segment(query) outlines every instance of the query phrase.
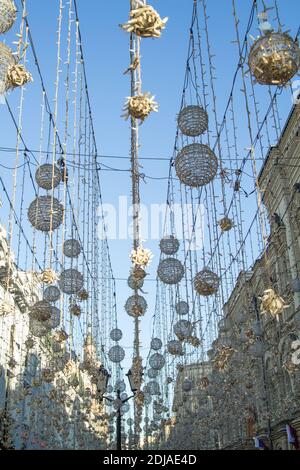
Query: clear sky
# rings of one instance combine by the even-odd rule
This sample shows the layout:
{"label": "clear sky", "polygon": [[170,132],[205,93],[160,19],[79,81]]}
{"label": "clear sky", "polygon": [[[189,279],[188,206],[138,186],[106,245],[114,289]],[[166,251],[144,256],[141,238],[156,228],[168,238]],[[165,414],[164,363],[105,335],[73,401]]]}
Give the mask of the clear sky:
{"label": "clear sky", "polygon": [[[129,77],[122,74],[129,64],[129,37],[117,26],[128,19],[129,0],[106,1],[102,0],[78,0],[79,14],[92,108],[99,151],[101,155],[129,157],[130,148],[130,125],[121,119],[123,103],[130,90]],[[162,17],[169,16],[169,21],[161,39],[142,41],[142,63],[143,89],[154,94],[160,106],[159,113],[151,116],[144,124],[141,131],[141,157],[165,157],[165,161],[143,160],[143,174],[157,178],[167,178],[169,165],[167,158],[172,156],[176,129],[176,118],[180,105],[186,62],[193,0],[152,0],[151,4],[159,11]],[[223,116],[238,58],[232,12],[231,0],[207,0],[211,45],[215,55],[217,104],[219,117]],[[53,98],[56,61],[56,39],[58,8],[58,0],[27,0],[28,17],[37,53],[49,96]],[[23,132],[28,146],[37,149],[39,145],[40,100],[41,90],[33,61],[29,53],[29,67],[35,79],[34,84],[27,87],[24,112],[25,118]],[[129,172],[103,171],[101,175],[104,202],[118,206],[118,196],[130,196],[130,176]],[[114,273],[117,279],[127,279],[130,266],[129,255],[131,248],[131,240],[118,240],[110,242]],[[146,205],[165,203],[168,180],[153,180],[145,178],[146,183],[141,183],[142,202]],[[119,325],[127,333],[123,345],[132,346],[131,321],[122,308],[130,292],[125,281],[119,280],[117,284]],[[299,0],[278,0],[282,22],[295,35],[299,25]],[[147,299],[149,306],[146,317],[142,321],[142,343],[145,348],[149,346],[151,321],[154,312],[155,282],[150,281],[146,283]],[[0,133],[0,146],[15,147],[15,134],[5,105],[0,107],[1,128]],[[252,3],[252,0],[237,0],[241,22],[241,31],[244,32]],[[159,256],[158,239],[145,244],[156,254],[150,270],[152,281],[156,276],[157,261]],[[131,162],[124,159],[111,159],[103,157],[103,163],[114,168],[128,170]],[[282,108],[283,120],[292,104],[287,94]],[[0,161],[7,163],[12,156],[0,152]],[[16,113],[17,93],[9,99]],[[128,358],[125,368],[130,365],[131,349],[126,349]],[[14,30],[6,36],[8,44],[13,40]],[[247,137],[242,133],[241,141],[247,148]],[[64,116],[61,112],[59,116],[61,131]],[[237,91],[237,101],[242,103],[242,95]],[[5,178],[9,178],[8,171],[0,169]],[[259,31],[255,30],[251,33],[256,36]]]}

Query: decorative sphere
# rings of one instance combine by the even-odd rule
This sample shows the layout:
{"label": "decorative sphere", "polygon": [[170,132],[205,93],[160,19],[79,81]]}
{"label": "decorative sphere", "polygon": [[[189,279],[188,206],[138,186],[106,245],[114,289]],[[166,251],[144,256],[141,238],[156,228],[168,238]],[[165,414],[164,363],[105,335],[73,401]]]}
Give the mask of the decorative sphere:
{"label": "decorative sphere", "polygon": [[122,380],[118,380],[115,385],[115,391],[118,392],[116,391],[124,392],[126,390],[126,386],[124,381]]}
{"label": "decorative sphere", "polygon": [[204,268],[202,271],[197,274],[194,280],[194,285],[196,292],[200,295],[205,296],[209,296],[214,294],[218,291],[220,283],[220,279],[217,274],[214,273],[207,268]]}
{"label": "decorative sphere", "polygon": [[43,189],[47,190],[51,190],[55,188],[60,184],[61,180],[61,174],[59,168],[55,165],[49,164],[45,164],[40,166],[39,166],[36,171],[35,178],[37,185]]}
{"label": "decorative sphere", "polygon": [[161,349],[162,347],[162,341],[158,338],[153,338],[151,341],[151,349],[157,351]]}
{"label": "decorative sphere", "polygon": [[149,369],[147,373],[148,377],[151,379],[155,379],[158,375],[159,372],[157,371],[159,370]]}
{"label": "decorative sphere", "polygon": [[189,187],[198,188],[206,185],[214,179],[217,173],[218,167],[218,159],[210,148],[206,145],[198,143],[194,143],[186,146],[180,151],[175,161],[175,167],[177,175],[181,182]]}
{"label": "decorative sphere", "polygon": [[79,242],[75,239],[69,239],[64,242],[63,251],[64,255],[69,258],[76,258],[80,255],[81,251],[81,246]]}
{"label": "decorative sphere", "polygon": [[62,204],[56,198],[49,196],[40,196],[33,201],[30,206],[28,210],[28,218],[33,227],[40,231],[47,232],[58,229],[62,223],[64,214],[64,209]]}
{"label": "decorative sphere", "polygon": [[108,355],[111,362],[116,363],[120,363],[125,357],[125,352],[123,348],[121,346],[117,345],[110,348]]}
{"label": "decorative sphere", "polygon": [[32,335],[32,336],[40,338],[46,336],[51,330],[51,325],[49,321],[43,322],[30,318],[29,325],[29,330]]}
{"label": "decorative sphere", "polygon": [[147,387],[147,391],[149,394],[150,395],[159,395],[160,393],[160,388],[158,382],[154,381],[150,381],[146,386]]}
{"label": "decorative sphere", "polygon": [[83,276],[80,272],[75,269],[67,269],[61,273],[59,284],[61,291],[67,294],[75,294],[81,290],[83,286],[84,282]]}
{"label": "decorative sphere", "polygon": [[49,302],[55,302],[58,300],[59,300],[61,294],[59,289],[55,286],[49,286],[44,290],[43,299]]}
{"label": "decorative sphere", "polygon": [[112,330],[110,334],[110,338],[114,341],[118,341],[122,339],[123,334],[121,330],[116,328],[117,329]]}
{"label": "decorative sphere", "polygon": [[195,105],[191,105],[182,109],[178,117],[178,125],[180,130],[184,135],[192,137],[196,137],[201,135],[208,130],[208,115],[206,111],[202,107]]}
{"label": "decorative sphere", "polygon": [[162,239],[160,242],[160,248],[161,252],[167,255],[173,255],[177,253],[179,249],[180,245],[178,240],[172,235]]}
{"label": "decorative sphere", "polygon": [[32,306],[30,307],[29,312],[29,316],[34,320],[36,320],[42,322],[49,320],[51,318],[51,314],[52,308],[51,304],[44,300],[36,303]]}
{"label": "decorative sphere", "polygon": [[272,32],[261,37],[252,45],[249,56],[249,67],[257,82],[264,85],[272,85],[283,86],[298,72],[300,65],[300,53],[298,43],[291,38],[288,34]]}
{"label": "decorative sphere", "polygon": [[152,369],[156,370],[160,370],[164,367],[165,363],[165,359],[164,356],[158,353],[156,353],[149,357],[149,364]]}
{"label": "decorative sphere", "polygon": [[133,295],[127,299],[125,306],[125,309],[128,315],[134,317],[140,317],[144,315],[147,309],[147,303],[144,297],[137,295]]}
{"label": "decorative sphere", "polygon": [[182,356],[183,354],[183,350],[181,341],[173,340],[168,342],[167,347],[169,354],[176,356]]}
{"label": "decorative sphere", "polygon": [[181,262],[174,258],[168,258],[161,261],[158,268],[158,276],[163,283],[171,285],[179,283],[182,279],[185,271],[183,266]]}
{"label": "decorative sphere", "polygon": [[14,23],[17,17],[17,10],[13,0],[0,0],[0,34],[4,34],[10,30]]}
{"label": "decorative sphere", "polygon": [[[0,42],[0,94],[4,94],[9,89],[9,85],[7,81],[7,73],[10,67],[11,67],[16,64],[16,60],[12,54],[12,50],[7,46],[4,43]],[[1,23],[1,12],[0,14],[0,25]]]}
{"label": "decorative sphere", "polygon": [[181,320],[175,324],[173,328],[174,330],[175,335],[181,340],[183,340],[191,336],[192,336],[193,330],[193,324],[190,322],[186,320]]}
{"label": "decorative sphere", "polygon": [[133,290],[137,290],[142,289],[142,288],[144,284],[144,279],[140,279],[136,278],[132,275],[130,275],[128,279],[128,286]]}
{"label": "decorative sphere", "polygon": [[175,306],[175,310],[178,315],[183,316],[188,314],[189,312],[189,306],[187,302],[183,301],[179,301]]}
{"label": "decorative sphere", "polygon": [[187,378],[185,378],[182,385],[182,390],[185,392],[190,392],[192,390],[193,386],[193,384],[191,380]]}

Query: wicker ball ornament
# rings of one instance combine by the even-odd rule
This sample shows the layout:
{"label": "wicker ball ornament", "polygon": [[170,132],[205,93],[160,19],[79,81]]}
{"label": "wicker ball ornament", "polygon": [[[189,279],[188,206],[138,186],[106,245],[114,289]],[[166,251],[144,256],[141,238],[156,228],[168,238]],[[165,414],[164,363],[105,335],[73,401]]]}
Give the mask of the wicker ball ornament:
{"label": "wicker ball ornament", "polygon": [[183,108],[178,117],[178,124],[179,128],[184,135],[191,137],[196,137],[201,135],[207,131],[208,127],[208,115],[206,111],[202,107],[195,105],[191,105]]}
{"label": "wicker ball ornament", "polygon": [[46,164],[39,166],[37,170],[36,171],[35,178],[37,185],[41,188],[46,190],[50,190],[55,188],[60,184],[61,180],[61,176],[60,169],[55,165],[49,164]]}
{"label": "wicker ball ornament", "polygon": [[63,221],[64,211],[63,205],[55,198],[50,196],[40,196],[33,201],[30,206],[28,210],[28,218],[32,226],[38,230],[44,232],[48,232],[52,230],[59,228]]}
{"label": "wicker ball ornament", "polygon": [[190,322],[186,320],[181,320],[175,324],[173,328],[175,335],[179,338],[177,339],[182,340],[186,339],[192,335],[193,331],[193,324]]}
{"label": "wicker ball ornament", "polygon": [[59,289],[55,286],[48,286],[44,291],[43,297],[45,301],[50,302],[55,302],[59,300],[61,294]]}
{"label": "wicker ball ornament", "polygon": [[173,355],[174,356],[181,356],[183,355],[183,351],[182,344],[180,341],[176,340],[173,340],[168,342],[167,347],[169,354]]}
{"label": "wicker ball ornament", "polygon": [[81,290],[83,286],[84,282],[84,280],[83,276],[80,272],[75,269],[67,269],[61,273],[59,284],[60,290],[66,294],[70,295],[75,294]]}
{"label": "wicker ball ornament", "polygon": [[116,328],[117,329],[112,330],[110,334],[110,339],[111,337],[112,341],[120,341],[122,339],[123,335],[122,331],[121,330]]}
{"label": "wicker ball ornament", "polygon": [[147,373],[148,377],[151,379],[155,379],[158,375],[159,371],[158,370],[150,369],[149,369]]}
{"label": "wicker ball ornament", "polygon": [[137,290],[142,289],[142,288],[144,284],[144,279],[138,279],[136,278],[132,275],[130,275],[128,279],[128,286],[133,290]]}
{"label": "wicker ball ornament", "polygon": [[14,23],[17,17],[17,10],[15,4],[13,0],[0,0],[0,34],[4,34],[10,30]]}
{"label": "wicker ball ornament", "polygon": [[150,395],[159,395],[160,393],[160,388],[158,382],[157,382],[153,380],[153,381],[148,382],[147,386],[146,384],[147,391],[149,394]]}
{"label": "wicker ball ornament", "polygon": [[256,40],[254,44],[252,45],[249,56],[249,67],[257,82],[263,85],[272,85],[283,86],[298,72],[300,65],[300,53],[298,43],[287,34],[278,32],[270,32]]}
{"label": "wicker ball ornament", "polygon": [[81,246],[79,242],[75,239],[69,239],[64,242],[63,251],[64,255],[69,258],[76,258],[80,255],[81,251]]}
{"label": "wicker ball ornament", "polygon": [[181,262],[174,258],[168,258],[161,261],[158,268],[158,276],[162,282],[166,284],[171,285],[179,283],[182,279],[184,275],[184,268]]}
{"label": "wicker ball ornament", "polygon": [[149,357],[149,364],[152,369],[156,370],[160,370],[164,367],[165,363],[165,359],[164,356],[158,353],[156,353]]}
{"label": "wicker ball ornament", "polygon": [[178,316],[184,316],[188,314],[189,312],[189,306],[187,302],[183,301],[179,301],[175,306],[175,310]]}
{"label": "wicker ball ornament", "polygon": [[182,390],[185,392],[190,392],[192,390],[193,386],[193,384],[191,380],[187,378],[185,378],[182,385]]}
{"label": "wicker ball ornament", "polygon": [[44,300],[36,303],[29,309],[29,315],[31,319],[36,320],[42,322],[49,320],[51,317],[52,307],[50,303]]}
{"label": "wicker ball ornament", "polygon": [[[0,94],[2,94],[9,90],[10,86],[7,80],[7,76],[9,69],[15,65],[16,61],[12,53],[12,50],[7,46],[4,43],[0,42]],[[0,22],[1,20],[1,12],[0,14]]]}
{"label": "wicker ball ornament", "polygon": [[162,341],[158,338],[153,338],[151,341],[151,349],[155,351],[159,351],[162,347]]}
{"label": "wicker ball ornament", "polygon": [[29,330],[32,336],[39,338],[41,338],[47,335],[51,330],[51,324],[49,320],[45,322],[41,322],[37,320],[30,318],[29,325]]}
{"label": "wicker ball ornament", "polygon": [[137,295],[133,295],[127,299],[125,306],[125,309],[128,315],[134,317],[139,317],[143,316],[146,312],[147,308],[147,303],[144,297]]}
{"label": "wicker ball ornament", "polygon": [[118,345],[114,345],[116,346],[111,347],[109,351],[108,356],[111,362],[115,363],[119,363],[122,362],[125,357],[125,353],[124,349],[120,346]]}
{"label": "wicker ball ornament", "polygon": [[198,188],[209,184],[216,176],[218,169],[218,159],[210,148],[206,145],[198,143],[194,143],[184,147],[179,153],[175,161],[175,167],[177,175],[181,182],[189,187]]}
{"label": "wicker ball ornament", "polygon": [[179,242],[175,237],[171,235],[172,236],[164,237],[160,242],[160,248],[161,252],[165,254],[170,256],[176,254],[178,251],[180,246]]}
{"label": "wicker ball ornament", "polygon": [[210,296],[214,294],[218,291],[220,283],[220,279],[218,275],[214,273],[210,270],[208,268],[204,268],[202,271],[197,274],[194,280],[194,286],[196,291],[199,295],[206,296]]}

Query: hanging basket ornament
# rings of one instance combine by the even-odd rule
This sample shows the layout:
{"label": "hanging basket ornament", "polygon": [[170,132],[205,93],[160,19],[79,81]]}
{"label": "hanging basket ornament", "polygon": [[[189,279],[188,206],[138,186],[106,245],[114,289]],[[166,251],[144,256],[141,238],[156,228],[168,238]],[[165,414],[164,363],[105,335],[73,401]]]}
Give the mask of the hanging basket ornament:
{"label": "hanging basket ornament", "polygon": [[138,290],[142,289],[142,288],[144,284],[144,279],[137,279],[131,274],[128,279],[128,286],[133,290]]}
{"label": "hanging basket ornament", "polygon": [[159,351],[162,347],[162,341],[158,338],[153,338],[151,341],[151,346],[150,344],[151,349],[155,351]]}
{"label": "hanging basket ornament", "polygon": [[163,355],[159,353],[156,353],[149,357],[149,364],[152,369],[156,370],[160,370],[164,367],[165,363],[165,359]]}
{"label": "hanging basket ornament", "polygon": [[178,240],[172,235],[170,236],[164,237],[160,242],[160,248],[161,252],[169,256],[174,255],[178,252],[180,245]]}
{"label": "hanging basket ornament", "polygon": [[210,296],[214,294],[218,291],[220,283],[220,279],[217,274],[213,273],[212,271],[205,267],[202,271],[197,274],[194,280],[194,286],[196,291],[199,295],[206,296]]}
{"label": "hanging basket ornament", "polygon": [[140,281],[144,280],[147,275],[146,271],[142,268],[139,266],[134,266],[131,272],[132,276],[133,276],[134,280],[139,281]]}
{"label": "hanging basket ornament", "polygon": [[231,230],[234,226],[234,224],[233,220],[227,217],[225,217],[218,222],[218,223],[220,227],[223,232],[227,232]]}
{"label": "hanging basket ornament", "polygon": [[259,84],[266,85],[284,86],[298,72],[300,65],[300,54],[298,42],[291,38],[288,34],[279,32],[270,32],[258,38],[252,46],[249,55],[249,67],[252,74]]}
{"label": "hanging basket ornament", "polygon": [[129,33],[134,33],[143,38],[160,38],[163,29],[165,29],[168,18],[161,19],[160,15],[153,7],[149,5],[145,5],[143,1],[136,0],[136,4],[134,9],[130,13],[130,18],[128,22],[124,24],[120,25],[122,29]]}
{"label": "hanging basket ornament", "polygon": [[37,170],[36,169],[35,178],[36,182],[39,187],[46,190],[50,190],[54,189],[60,184],[61,180],[61,174],[60,169],[55,165],[49,164],[46,164],[39,166]]}
{"label": "hanging basket ornament", "polygon": [[177,175],[181,183],[193,188],[198,188],[207,185],[216,177],[218,168],[218,160],[213,151],[206,145],[198,143],[194,143],[184,147],[179,153],[175,161],[175,167]]}
{"label": "hanging basket ornament", "polygon": [[176,303],[175,308],[176,313],[180,316],[184,316],[188,314],[189,312],[189,306],[187,302],[184,301],[180,301]]}
{"label": "hanging basket ornament", "polygon": [[108,356],[111,362],[115,363],[119,363],[122,362],[125,357],[125,352],[124,350],[121,346],[117,345],[116,345],[109,349],[109,351]]}
{"label": "hanging basket ornament", "polygon": [[60,277],[59,284],[60,290],[66,294],[72,295],[73,294],[77,294],[82,288],[84,283],[84,279],[82,274],[78,271],[75,269],[67,269],[62,272]]}
{"label": "hanging basket ornament", "polygon": [[121,117],[123,117],[127,120],[130,116],[136,119],[138,119],[142,122],[149,116],[151,112],[158,112],[158,105],[155,101],[155,97],[150,95],[152,94],[148,93],[138,95],[131,97],[127,97],[124,109],[125,114]]}
{"label": "hanging basket ornament", "polygon": [[69,239],[64,242],[63,248],[63,252],[66,257],[71,258],[78,258],[81,252],[81,246],[79,242],[75,239]]}
{"label": "hanging basket ornament", "polygon": [[173,355],[174,356],[180,356],[184,355],[183,351],[182,344],[180,341],[176,340],[172,340],[168,342],[167,347],[169,354]]}
{"label": "hanging basket ornament", "polygon": [[117,329],[112,330],[110,334],[110,339],[111,337],[112,341],[115,341],[116,342],[121,340],[123,336],[123,335],[122,331],[120,329],[116,328]]}
{"label": "hanging basket ornament", "polygon": [[55,286],[49,286],[44,290],[43,299],[49,302],[55,302],[59,300],[61,294],[59,289]]}
{"label": "hanging basket ornament", "polygon": [[4,34],[10,30],[15,22],[17,17],[17,9],[13,0],[0,0],[0,34]]}
{"label": "hanging basket ornament", "polygon": [[262,297],[258,299],[262,300],[261,301],[261,305],[260,310],[261,314],[269,313],[273,316],[277,318],[280,314],[282,314],[284,310],[288,308],[289,306],[284,300],[284,299],[277,294],[272,288],[268,288],[270,289],[265,290]]}
{"label": "hanging basket ornament", "polygon": [[33,201],[30,206],[28,210],[28,218],[32,226],[38,230],[44,232],[50,232],[51,230],[55,230],[60,227],[63,221],[64,212],[64,208],[60,202],[56,198],[49,196],[40,196]]}
{"label": "hanging basket ornament", "polygon": [[36,303],[34,305],[30,307],[29,311],[29,315],[31,319],[36,320],[40,322],[45,322],[51,318],[52,308],[51,304],[44,300]]}
{"label": "hanging basket ornament", "polygon": [[202,107],[195,105],[191,105],[181,109],[183,110],[179,113],[178,120],[178,125],[181,132],[185,135],[191,137],[196,137],[201,135],[205,133],[208,129],[208,115],[206,111]]}
{"label": "hanging basket ornament", "polygon": [[181,320],[175,324],[173,328],[175,334],[180,341],[184,341],[185,340],[192,335],[194,327],[192,323],[186,320]]}
{"label": "hanging basket ornament", "polygon": [[131,316],[137,318],[142,316],[146,313],[147,309],[147,303],[144,297],[137,295],[133,295],[127,299],[125,306],[125,310],[129,316]]}
{"label": "hanging basket ornament", "polygon": [[161,261],[158,267],[158,276],[160,280],[164,283],[169,285],[173,285],[178,283],[182,280],[185,271],[183,266],[181,262],[174,258],[168,258]]}

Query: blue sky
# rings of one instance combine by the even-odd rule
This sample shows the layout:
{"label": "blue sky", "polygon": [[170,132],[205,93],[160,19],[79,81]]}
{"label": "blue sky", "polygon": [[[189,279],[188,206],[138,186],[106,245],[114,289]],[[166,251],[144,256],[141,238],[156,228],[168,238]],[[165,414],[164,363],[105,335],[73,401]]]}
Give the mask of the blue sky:
{"label": "blue sky", "polygon": [[[121,118],[123,103],[130,90],[129,78],[122,73],[129,66],[129,37],[117,25],[127,20],[129,5],[128,0],[116,0],[112,2],[101,0],[77,0],[96,135],[100,154],[128,157],[130,150],[130,125]],[[151,4],[159,11],[162,17],[169,16],[169,21],[161,39],[142,41],[142,61],[143,89],[154,94],[160,106],[159,113],[151,116],[141,128],[141,157],[171,157],[173,150],[176,127],[176,116],[179,110],[186,62],[193,0],[152,0]],[[235,35],[231,4],[230,0],[207,0],[211,46],[215,55],[217,104],[219,117],[223,116],[238,58]],[[58,0],[27,0],[30,26],[48,94],[53,98],[56,61],[56,39],[58,8]],[[30,51],[28,67],[34,76],[34,83],[26,88],[25,98],[23,135],[29,147],[37,149],[39,145],[40,105],[41,89]],[[103,171],[101,175],[103,198],[104,202],[117,206],[119,196],[130,195],[130,173]],[[131,241],[110,241],[114,273],[116,278],[127,279],[130,266],[129,257]],[[147,184],[141,182],[141,198],[145,205],[164,203],[166,198],[167,180],[147,180]],[[117,281],[118,309],[119,324],[126,333],[124,345],[132,347],[131,320],[126,316],[123,307],[129,292],[126,281]],[[294,35],[298,29],[299,9],[299,0],[278,0],[282,21]],[[146,286],[149,308],[146,316],[142,321],[142,344],[146,349],[149,345],[151,320],[154,312],[155,282],[149,281]],[[0,146],[15,147],[15,134],[6,107],[0,106],[1,129],[0,134]],[[169,161],[143,160],[143,174],[158,178],[168,177]],[[248,0],[239,0],[238,4],[242,33],[245,29],[252,2]],[[102,158],[103,164],[123,170],[129,169],[130,160]],[[159,253],[157,240],[146,244],[156,254],[150,270],[150,279],[155,279]],[[285,90],[281,108],[283,120],[292,104]],[[240,136],[241,152],[249,143],[245,131],[241,129]],[[17,112],[18,92],[8,97],[13,109]],[[243,116],[244,106],[241,93],[237,89],[236,100]],[[0,161],[7,163],[12,156],[0,152]],[[124,364],[125,370],[130,364],[131,349],[126,349],[128,359]],[[265,90],[261,90],[262,108],[266,107]],[[59,127],[62,132],[63,108],[60,107]],[[15,29],[5,37],[10,44],[14,37]],[[0,169],[1,173],[8,182],[9,176],[7,171]],[[241,117],[240,127],[245,126]],[[255,28],[251,34],[257,35]],[[30,234],[30,229],[26,224],[26,229]],[[3,214],[1,219],[5,222]]]}

